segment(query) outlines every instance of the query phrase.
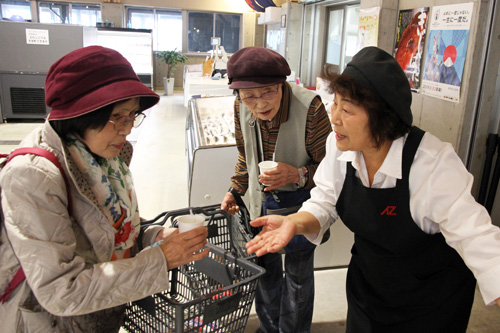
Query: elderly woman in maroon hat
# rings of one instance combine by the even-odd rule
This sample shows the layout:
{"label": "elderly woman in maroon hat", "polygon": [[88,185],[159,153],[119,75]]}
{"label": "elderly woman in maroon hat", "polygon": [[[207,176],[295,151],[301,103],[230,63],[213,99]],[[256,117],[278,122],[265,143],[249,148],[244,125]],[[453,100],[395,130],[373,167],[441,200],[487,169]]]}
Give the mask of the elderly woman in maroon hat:
{"label": "elderly woman in maroon hat", "polygon": [[[310,190],[314,185],[313,176],[325,153],[325,142],[331,130],[327,114],[319,96],[304,88],[286,82],[286,78],[291,72],[286,60],[278,53],[262,47],[248,47],[238,51],[228,60],[227,69],[230,86],[238,96],[235,102],[235,135],[239,155],[229,192],[225,195],[221,207],[231,213],[238,211],[237,197],[246,194],[250,201],[249,210],[252,219],[269,214],[286,215],[297,211],[303,202],[308,199]],[[285,274],[283,278],[282,254],[273,253],[260,258],[258,263],[266,269],[266,273],[260,280],[256,295],[256,311],[261,323],[259,330],[263,332],[309,332],[311,327],[314,298],[314,257],[315,245],[302,236],[296,236],[285,249]],[[267,160],[278,162],[276,167],[260,175],[258,163]]]}
{"label": "elderly woman in maroon hat", "polygon": [[328,139],[325,159],[321,162],[314,179],[317,185],[311,192],[311,197],[298,213],[286,217],[276,216],[263,217],[250,223],[255,227],[261,226],[264,230],[246,245],[249,253],[256,252],[258,256],[279,251],[297,234],[302,234],[316,244],[320,242],[322,235],[338,217],[355,233],[355,240],[346,283],[348,306],[346,332],[466,332],[477,281],[486,304],[500,304],[500,229],[492,224],[486,209],[475,201],[471,194],[473,180],[451,145],[412,125],[411,92],[407,78],[396,60],[386,52],[376,47],[366,47],[356,54],[340,76],[333,77],[331,87],[335,94],[332,116],[334,132]]}
{"label": "elderly woman in maroon hat", "polygon": [[[203,227],[185,233],[157,227],[141,232],[137,200],[128,164],[131,160],[132,146],[126,139],[132,128],[139,126],[145,116],[142,112],[157,103],[160,97],[141,83],[127,60],[116,51],[98,46],[92,46],[72,51],[52,65],[46,77],[46,103],[51,109],[48,120],[24,139],[19,146],[41,148],[54,154],[62,170],[46,158],[34,155],[17,156],[7,163],[0,175],[0,180],[5,227],[1,234],[0,259],[0,290],[3,294],[0,306],[0,320],[3,332],[118,332],[124,316],[124,304],[169,288],[168,270],[208,255],[207,250],[194,254],[206,244],[207,230]],[[157,242],[160,246],[148,247]],[[139,248],[140,242],[146,249]]]}

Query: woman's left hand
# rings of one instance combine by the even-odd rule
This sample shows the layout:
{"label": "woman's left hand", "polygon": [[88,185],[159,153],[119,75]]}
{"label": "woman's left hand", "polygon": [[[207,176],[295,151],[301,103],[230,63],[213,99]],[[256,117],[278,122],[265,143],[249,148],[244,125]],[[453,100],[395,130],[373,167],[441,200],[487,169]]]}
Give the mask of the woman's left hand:
{"label": "woman's left hand", "polygon": [[259,175],[259,181],[267,186],[264,191],[271,191],[292,183],[297,183],[299,180],[299,173],[297,168],[291,165],[282,162],[278,162],[278,166],[274,168],[264,172],[264,174]]}
{"label": "woman's left hand", "polygon": [[155,239],[155,242],[161,241],[165,239],[170,235],[175,232],[176,228],[166,228],[164,227],[157,235]]}
{"label": "woman's left hand", "polygon": [[257,256],[261,256],[265,254],[277,252],[282,249],[288,244],[295,234],[296,230],[296,225],[288,220],[287,216],[271,215],[261,217],[250,222],[253,227],[262,227],[262,231],[246,244],[247,252],[250,254],[255,252]]}
{"label": "woman's left hand", "polygon": [[496,299],[497,306],[500,307],[500,297]]}

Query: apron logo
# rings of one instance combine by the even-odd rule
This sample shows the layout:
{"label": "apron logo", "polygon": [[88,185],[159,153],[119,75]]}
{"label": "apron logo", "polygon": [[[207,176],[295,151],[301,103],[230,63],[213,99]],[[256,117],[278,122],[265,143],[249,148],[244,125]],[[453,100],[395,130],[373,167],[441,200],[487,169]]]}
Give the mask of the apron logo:
{"label": "apron logo", "polygon": [[396,216],[397,214],[395,213],[396,207],[397,206],[387,206],[382,212],[380,215],[387,215]]}

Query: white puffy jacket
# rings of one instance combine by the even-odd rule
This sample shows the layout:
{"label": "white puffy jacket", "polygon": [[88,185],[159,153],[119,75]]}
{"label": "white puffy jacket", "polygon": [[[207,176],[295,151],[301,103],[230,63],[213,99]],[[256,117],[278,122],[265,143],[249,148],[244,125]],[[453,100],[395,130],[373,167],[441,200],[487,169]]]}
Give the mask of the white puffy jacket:
{"label": "white puffy jacket", "polygon": [[[97,332],[118,331],[123,315],[123,304],[168,289],[169,285],[167,262],[159,247],[149,248],[138,253],[133,258],[110,262],[114,246],[114,229],[98,208],[88,185],[70,159],[59,137],[47,121],[21,142],[22,147],[39,147],[50,150],[58,157],[68,177],[73,204],[71,218],[67,206],[67,195],[64,181],[59,170],[53,163],[42,157],[31,155],[17,156],[5,166],[0,174],[0,185],[2,192],[2,204],[5,220],[5,229],[1,229],[0,262],[0,294],[4,291],[21,264],[27,279],[12,293],[8,302],[0,305],[1,332]],[[143,245],[150,245],[159,231],[157,226],[144,232]],[[121,155],[128,164],[131,158],[132,148],[129,142],[122,150]]]}

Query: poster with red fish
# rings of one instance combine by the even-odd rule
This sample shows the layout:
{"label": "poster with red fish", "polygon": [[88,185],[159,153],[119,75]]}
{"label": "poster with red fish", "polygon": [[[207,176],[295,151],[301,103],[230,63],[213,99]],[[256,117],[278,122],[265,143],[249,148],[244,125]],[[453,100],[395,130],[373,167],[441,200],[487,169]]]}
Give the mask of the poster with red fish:
{"label": "poster with red fish", "polygon": [[412,91],[419,92],[421,77],[421,61],[424,49],[425,38],[427,29],[427,24],[429,9],[428,7],[415,9],[403,10],[399,12],[394,56],[401,66],[407,77]]}
{"label": "poster with red fish", "polygon": [[473,10],[473,3],[465,3],[461,4],[440,6],[433,7],[429,25],[429,34],[425,56],[425,63],[421,91],[424,94],[449,101],[458,103],[460,99],[460,92],[465,61],[467,53],[468,40]]}

